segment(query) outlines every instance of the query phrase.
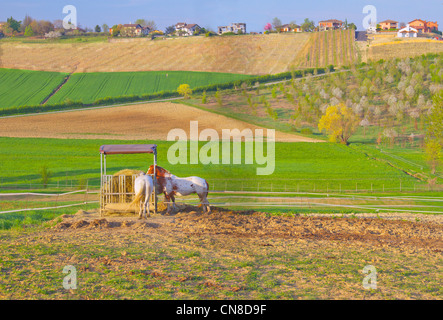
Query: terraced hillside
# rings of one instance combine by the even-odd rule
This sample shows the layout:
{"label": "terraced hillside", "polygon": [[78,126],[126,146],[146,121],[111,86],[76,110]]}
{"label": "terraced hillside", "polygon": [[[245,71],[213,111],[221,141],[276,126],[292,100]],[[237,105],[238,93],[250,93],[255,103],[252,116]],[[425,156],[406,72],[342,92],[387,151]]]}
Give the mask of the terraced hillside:
{"label": "terraced hillside", "polygon": [[14,41],[0,41],[0,48],[2,55],[0,62],[0,67],[7,68],[67,72],[106,72],[129,71],[162,71],[166,70],[220,72],[250,74],[265,74],[289,71],[292,65],[296,64],[299,51],[303,48],[311,36],[310,33],[292,34],[248,35],[239,36],[178,38],[164,40],[136,39],[126,39],[108,42],[72,43],[26,43]]}

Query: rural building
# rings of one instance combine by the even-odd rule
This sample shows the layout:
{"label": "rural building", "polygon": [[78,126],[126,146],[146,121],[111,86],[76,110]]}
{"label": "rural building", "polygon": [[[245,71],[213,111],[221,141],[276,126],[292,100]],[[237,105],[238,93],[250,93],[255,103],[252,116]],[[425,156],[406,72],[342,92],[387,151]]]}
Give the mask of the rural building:
{"label": "rural building", "polygon": [[0,22],[0,32],[6,24],[6,22]]}
{"label": "rural building", "polygon": [[430,33],[436,31],[438,31],[438,23],[436,22],[429,22],[424,20],[418,19],[416,19],[408,23],[413,28],[417,30],[419,34],[424,33]]}
{"label": "rural building", "polygon": [[399,25],[397,21],[391,20],[386,20],[379,23],[381,30],[385,30],[398,29]]}
{"label": "rural building", "polygon": [[409,25],[406,26],[406,27],[398,31],[397,36],[397,37],[402,38],[408,38],[417,37],[418,32],[417,29],[413,28]]}
{"label": "rural building", "polygon": [[231,25],[229,26],[219,26],[218,29],[218,34],[220,35],[228,32],[232,32],[237,34],[239,33],[246,34],[246,23],[231,23]]}
{"label": "rural building", "polygon": [[139,24],[124,24],[122,27],[121,32],[122,34],[130,36],[138,36],[145,35],[149,34],[150,30],[150,28],[148,27],[143,27]]}
{"label": "rural building", "polygon": [[[151,31],[149,27],[143,27],[139,24],[123,24],[122,26],[121,24],[120,34],[124,36],[133,36],[131,37],[137,36],[148,35]],[[109,31],[110,35],[113,35],[113,28],[109,28]]]}
{"label": "rural building", "polygon": [[336,19],[328,19],[330,20],[320,21],[319,24],[319,31],[325,31],[329,30],[342,29],[344,26],[344,22]]}
{"label": "rural building", "polygon": [[201,29],[201,27],[197,24],[189,24],[181,22],[180,22],[175,25],[175,28],[177,35],[182,36],[191,36],[197,31]]}
{"label": "rural building", "polygon": [[280,27],[280,32],[300,32],[302,31],[300,26],[295,24],[285,24]]}

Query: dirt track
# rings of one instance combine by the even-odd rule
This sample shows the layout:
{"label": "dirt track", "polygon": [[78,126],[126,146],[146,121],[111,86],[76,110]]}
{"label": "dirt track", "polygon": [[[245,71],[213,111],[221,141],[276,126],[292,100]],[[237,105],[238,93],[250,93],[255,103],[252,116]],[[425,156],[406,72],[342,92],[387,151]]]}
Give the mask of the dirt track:
{"label": "dirt track", "polygon": [[[150,103],[127,106],[49,114],[4,118],[0,119],[0,136],[13,137],[71,138],[78,139],[113,139],[142,140],[166,140],[170,130],[178,128],[184,130],[189,138],[190,126],[190,121],[198,121],[199,132],[207,128],[215,129],[221,138],[222,129],[237,129],[242,130],[248,128],[253,131],[261,128],[251,124],[184,105],[167,102],[160,103]],[[322,142],[318,140],[276,131],[276,141],[287,142]],[[266,129],[263,133],[266,137]]]}

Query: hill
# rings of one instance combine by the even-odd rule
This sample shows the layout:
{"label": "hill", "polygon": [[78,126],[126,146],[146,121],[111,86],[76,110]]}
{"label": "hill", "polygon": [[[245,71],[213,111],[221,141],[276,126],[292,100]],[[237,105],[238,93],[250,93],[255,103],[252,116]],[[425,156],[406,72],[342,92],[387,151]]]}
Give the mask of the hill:
{"label": "hill", "polygon": [[65,72],[106,72],[129,71],[197,71],[254,74],[269,74],[289,71],[291,66],[296,63],[298,52],[303,48],[310,37],[310,33],[292,34],[248,35],[237,36],[173,38],[163,40],[151,40],[146,38],[136,39],[126,39],[97,42],[71,42],[67,43],[59,42],[38,42],[0,41],[0,48],[2,55],[0,62],[0,68],[7,68]]}

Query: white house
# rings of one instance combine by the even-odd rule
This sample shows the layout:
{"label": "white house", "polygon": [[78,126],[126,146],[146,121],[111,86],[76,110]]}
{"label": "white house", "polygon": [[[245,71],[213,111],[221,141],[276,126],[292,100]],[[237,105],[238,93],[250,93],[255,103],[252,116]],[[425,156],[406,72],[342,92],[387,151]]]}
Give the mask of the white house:
{"label": "white house", "polygon": [[175,29],[177,33],[177,35],[190,36],[192,36],[194,33],[196,31],[202,28],[198,24],[194,24],[180,23],[182,22],[175,24]]}
{"label": "white house", "polygon": [[231,23],[231,25],[227,26],[219,26],[218,29],[218,34],[220,35],[224,33],[231,32],[238,34],[240,31],[242,34],[246,34],[246,23]]}
{"label": "white house", "polygon": [[404,38],[417,37],[418,32],[417,29],[415,29],[409,26],[409,23],[406,27],[398,31],[397,36],[399,38]]}

